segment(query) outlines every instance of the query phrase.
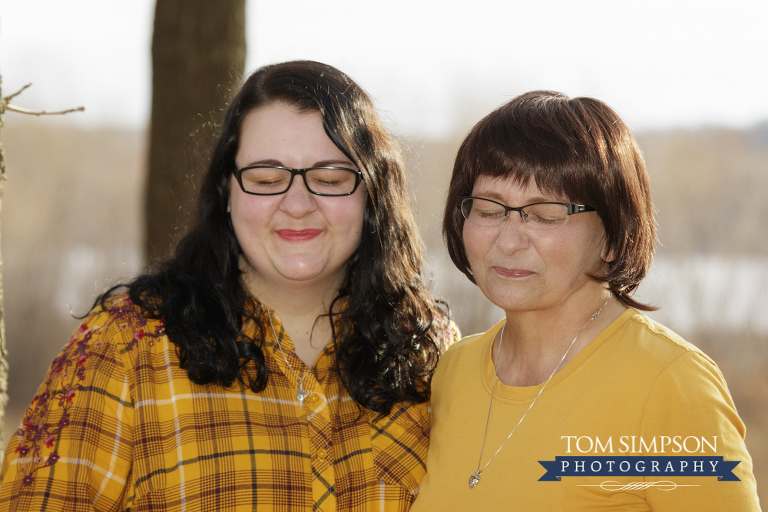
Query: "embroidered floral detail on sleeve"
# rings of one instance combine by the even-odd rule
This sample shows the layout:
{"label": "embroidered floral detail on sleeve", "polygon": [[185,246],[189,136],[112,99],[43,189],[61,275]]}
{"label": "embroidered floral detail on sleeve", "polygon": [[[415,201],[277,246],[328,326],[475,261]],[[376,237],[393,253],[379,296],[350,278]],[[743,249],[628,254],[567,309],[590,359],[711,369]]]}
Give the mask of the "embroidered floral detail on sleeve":
{"label": "embroidered floral detail on sleeve", "polygon": [[25,414],[16,436],[17,444],[16,451],[19,455],[24,487],[34,483],[34,475],[38,470],[55,464],[62,456],[59,451],[62,431],[70,425],[72,409],[77,403],[78,396],[86,385],[88,366],[87,362],[102,345],[105,332],[110,327],[124,331],[132,328],[135,334],[122,337],[122,350],[130,350],[140,341],[151,345],[165,334],[164,324],[160,321],[148,321],[128,298],[117,298],[108,301],[107,312],[96,310],[76,330],[60,354],[52,363],[46,378]]}
{"label": "embroidered floral detail on sleeve", "polygon": [[[102,325],[89,325],[87,320],[75,331],[62,352],[52,363],[47,377],[34,398],[22,421],[22,426],[17,433],[18,444],[16,451],[19,455],[24,468],[23,486],[30,485],[34,480],[34,473],[39,469],[50,466],[58,461],[60,457],[56,450],[61,430],[69,426],[70,410],[73,401],[82,388],[85,377],[84,365],[92,351],[101,346],[100,334]],[[89,321],[94,322],[99,319],[99,315],[89,316]]]}
{"label": "embroidered floral detail on sleeve", "polygon": [[[121,330],[133,329],[133,338],[126,344],[125,349],[131,350],[140,342],[144,342],[151,346],[159,339],[165,336],[165,327],[163,319],[155,320],[150,320],[145,317],[129,298],[125,298],[111,304],[110,311],[111,315],[117,322]],[[146,326],[151,324],[151,328]]]}

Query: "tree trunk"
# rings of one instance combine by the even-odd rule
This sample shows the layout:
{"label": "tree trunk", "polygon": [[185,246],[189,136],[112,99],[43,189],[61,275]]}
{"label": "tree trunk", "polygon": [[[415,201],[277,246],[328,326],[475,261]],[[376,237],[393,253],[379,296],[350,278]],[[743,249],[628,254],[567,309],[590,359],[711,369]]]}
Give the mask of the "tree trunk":
{"label": "tree trunk", "polygon": [[233,84],[238,83],[243,74],[246,50],[245,33],[245,0],[226,0],[215,2],[208,0],[157,0],[156,5],[152,48],[153,70],[153,94],[150,133],[149,168],[145,198],[145,252],[149,261],[167,258],[179,233],[184,233],[185,223],[192,210],[200,176],[206,165],[208,147],[201,151],[194,145],[208,142],[201,137],[207,130],[201,130],[207,123],[218,121]]}

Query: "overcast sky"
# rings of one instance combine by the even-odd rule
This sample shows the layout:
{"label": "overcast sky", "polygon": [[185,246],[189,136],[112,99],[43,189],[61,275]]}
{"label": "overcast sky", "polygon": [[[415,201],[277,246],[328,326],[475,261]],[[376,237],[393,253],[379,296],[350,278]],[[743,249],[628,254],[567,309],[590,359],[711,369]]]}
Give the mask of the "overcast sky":
{"label": "overcast sky", "polygon": [[[555,89],[573,96],[590,95],[610,103],[635,130],[696,126],[706,124],[745,127],[768,119],[768,3],[764,0],[637,1],[613,0],[501,1],[345,0],[247,0],[248,70],[276,61],[303,58],[325,61],[348,73],[370,93],[392,127],[398,134],[434,137],[464,133],[478,118],[509,98],[531,89]],[[14,102],[27,108],[54,109],[85,105],[86,113],[67,116],[67,121],[90,126],[109,125],[145,127],[149,118],[153,0],[2,0],[0,7],[0,68],[5,96],[29,81],[35,84]]]}

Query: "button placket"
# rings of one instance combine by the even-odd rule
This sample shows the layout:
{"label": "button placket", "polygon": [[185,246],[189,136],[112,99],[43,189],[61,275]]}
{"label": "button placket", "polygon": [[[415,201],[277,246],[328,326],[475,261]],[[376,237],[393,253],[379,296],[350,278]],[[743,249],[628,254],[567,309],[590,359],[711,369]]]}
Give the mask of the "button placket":
{"label": "button placket", "polygon": [[[320,504],[321,510],[334,510],[336,506],[334,458],[333,454],[331,420],[331,413],[323,393],[317,391],[310,394],[306,402],[307,412],[306,417],[309,429],[310,445],[312,452],[311,462],[313,469],[313,496],[315,504]],[[313,388],[319,390],[323,387],[312,377],[312,383],[318,386]]]}

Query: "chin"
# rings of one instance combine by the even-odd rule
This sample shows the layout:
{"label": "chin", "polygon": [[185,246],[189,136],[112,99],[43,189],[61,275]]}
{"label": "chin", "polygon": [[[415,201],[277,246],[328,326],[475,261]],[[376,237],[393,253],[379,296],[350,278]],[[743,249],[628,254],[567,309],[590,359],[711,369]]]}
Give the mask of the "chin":
{"label": "chin", "polygon": [[279,271],[280,275],[284,278],[291,281],[303,282],[315,280],[324,278],[321,272],[303,270],[299,271],[283,270]]}
{"label": "chin", "polygon": [[481,291],[487,299],[495,305],[502,308],[506,305],[513,307],[525,303],[531,302],[534,298],[513,284],[508,284],[499,286],[498,283],[484,288],[481,286]]}
{"label": "chin", "polygon": [[342,277],[343,271],[339,270],[333,272],[329,271],[327,267],[322,265],[303,265],[296,267],[296,266],[277,268],[278,273],[284,278],[290,281],[307,283],[314,281],[321,283],[334,282]]}

